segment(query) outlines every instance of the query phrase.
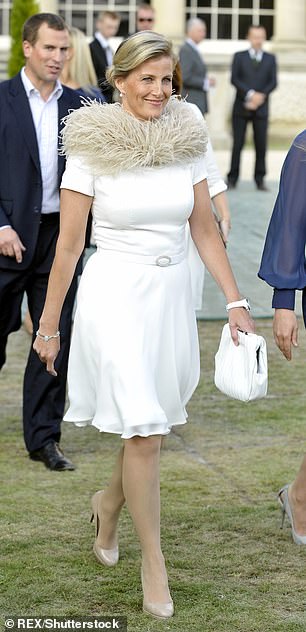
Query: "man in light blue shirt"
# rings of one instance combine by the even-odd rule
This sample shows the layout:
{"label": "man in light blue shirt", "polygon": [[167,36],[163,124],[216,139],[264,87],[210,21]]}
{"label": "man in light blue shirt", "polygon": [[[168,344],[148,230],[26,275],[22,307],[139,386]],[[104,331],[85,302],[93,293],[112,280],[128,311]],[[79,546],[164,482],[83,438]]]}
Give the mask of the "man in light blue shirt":
{"label": "man in light blue shirt", "polygon": [[[6,358],[6,346],[9,333],[18,330],[21,324],[21,305],[23,297],[26,292],[35,335],[58,336],[58,332],[38,332],[38,322],[45,299],[50,269],[53,261],[59,228],[59,187],[65,164],[64,156],[58,156],[58,140],[62,118],[81,105],[79,97],[75,91],[61,85],[58,79],[65,60],[69,45],[69,34],[63,19],[51,13],[42,13],[30,17],[23,27],[23,47],[25,58],[25,66],[17,76],[0,84],[0,158],[1,162],[0,179],[0,368],[4,365]],[[58,374],[56,378],[48,375],[31,347],[24,375],[23,422],[25,443],[31,459],[41,461],[50,469],[60,471],[75,468],[59,449],[60,427],[64,411],[67,368],[73,306],[77,282],[76,276],[73,281],[63,310],[60,328],[61,342],[61,356],[58,362]]]}

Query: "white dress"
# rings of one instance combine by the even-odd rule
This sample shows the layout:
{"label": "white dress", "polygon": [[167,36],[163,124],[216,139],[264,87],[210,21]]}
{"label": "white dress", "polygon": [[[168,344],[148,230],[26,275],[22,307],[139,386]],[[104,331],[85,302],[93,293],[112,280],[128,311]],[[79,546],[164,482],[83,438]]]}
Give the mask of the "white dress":
{"label": "white dress", "polygon": [[204,159],[197,160],[192,165],[149,168],[113,176],[93,176],[83,161],[74,157],[68,159],[61,187],[94,196],[92,212],[97,253],[93,254],[86,265],[80,281],[68,369],[68,394],[70,404],[64,419],[80,426],[92,424],[101,431],[119,434],[123,438],[169,433],[172,425],[185,423],[187,417],[185,407],[199,381],[199,348],[195,316],[192,302],[190,276],[185,247],[185,226],[193,207],[193,185],[207,177]]}

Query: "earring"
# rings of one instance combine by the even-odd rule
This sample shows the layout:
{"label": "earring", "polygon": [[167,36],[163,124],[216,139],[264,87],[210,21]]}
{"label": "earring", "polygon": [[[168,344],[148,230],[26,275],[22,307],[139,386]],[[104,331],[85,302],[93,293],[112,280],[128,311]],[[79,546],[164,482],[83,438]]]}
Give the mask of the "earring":
{"label": "earring", "polygon": [[120,92],[119,96],[121,97],[125,96],[125,93],[121,92]]}

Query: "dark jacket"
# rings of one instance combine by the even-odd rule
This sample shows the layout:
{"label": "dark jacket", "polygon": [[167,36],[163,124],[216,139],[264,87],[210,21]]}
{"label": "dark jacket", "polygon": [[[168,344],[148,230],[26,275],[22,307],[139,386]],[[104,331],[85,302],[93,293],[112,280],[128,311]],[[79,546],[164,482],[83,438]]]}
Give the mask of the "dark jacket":
{"label": "dark jacket", "polygon": [[256,64],[251,58],[248,50],[234,54],[232,69],[231,82],[235,87],[237,91],[233,110],[234,114],[249,116],[249,111],[245,107],[245,99],[249,90],[253,90],[264,93],[267,97],[265,101],[256,111],[256,116],[261,117],[268,117],[268,98],[270,93],[275,89],[277,84],[276,71],[276,60],[274,55],[264,52],[260,63]]}
{"label": "dark jacket", "polygon": [[[36,248],[40,224],[42,197],[42,181],[37,140],[34,124],[28,99],[19,73],[16,77],[0,83],[0,226],[9,225],[17,232],[26,249],[23,255],[23,263],[17,263],[15,258],[0,255],[0,268],[4,269],[21,270],[27,269],[31,264]],[[81,104],[79,95],[75,91],[63,86],[63,93],[58,101],[58,110],[59,132],[62,125],[62,118],[68,114],[69,110],[79,108]],[[58,187],[60,185],[65,166],[65,157],[58,155]]]}
{"label": "dark jacket", "polygon": [[207,93],[203,89],[203,85],[207,72],[206,66],[199,53],[186,41],[181,48],[179,54],[180,63],[182,72],[183,86],[183,96],[187,96],[188,101],[197,105],[203,114],[208,111],[208,104]]}
{"label": "dark jacket", "polygon": [[108,102],[112,101],[113,90],[106,80],[107,59],[105,51],[103,47],[98,40],[99,39],[94,38],[90,45],[91,56],[97,77],[98,82],[98,86]]}

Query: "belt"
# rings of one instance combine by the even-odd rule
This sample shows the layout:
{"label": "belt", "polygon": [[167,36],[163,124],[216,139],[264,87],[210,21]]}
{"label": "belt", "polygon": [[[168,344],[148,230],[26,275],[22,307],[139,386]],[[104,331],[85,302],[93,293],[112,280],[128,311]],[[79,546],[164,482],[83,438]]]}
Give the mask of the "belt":
{"label": "belt", "polygon": [[183,252],[171,255],[164,254],[156,256],[157,255],[139,255],[136,253],[131,253],[119,251],[109,250],[98,248],[97,253],[102,256],[117,260],[133,263],[149,265],[155,265],[161,267],[167,267],[171,265],[175,265],[183,261],[186,257],[185,252]]}
{"label": "belt", "polygon": [[59,221],[60,213],[58,212],[54,212],[52,213],[42,213],[40,216],[40,223],[43,224],[58,223]]}

